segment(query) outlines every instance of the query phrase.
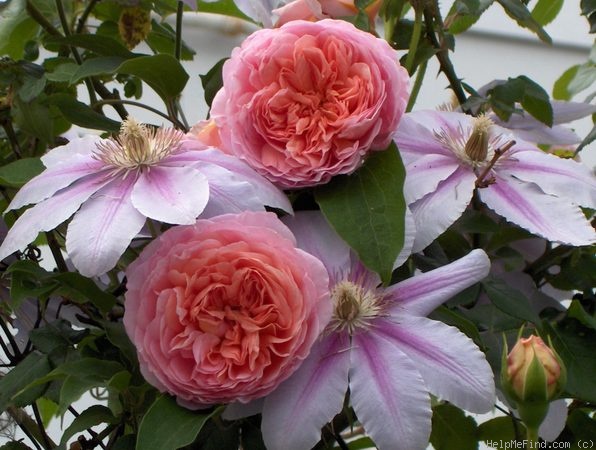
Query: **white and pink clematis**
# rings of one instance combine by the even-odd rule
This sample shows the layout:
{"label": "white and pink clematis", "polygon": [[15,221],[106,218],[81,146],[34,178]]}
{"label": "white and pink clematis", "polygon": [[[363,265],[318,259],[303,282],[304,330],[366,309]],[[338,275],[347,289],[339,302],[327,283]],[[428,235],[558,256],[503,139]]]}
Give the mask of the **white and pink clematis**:
{"label": "white and pink clematis", "polygon": [[405,196],[416,221],[417,234],[413,252],[421,251],[457,220],[468,206],[475,191],[487,206],[506,219],[548,240],[571,245],[588,245],[596,241],[596,234],[578,206],[595,208],[596,203],[596,179],[586,166],[572,160],[559,158],[513,136],[509,131],[495,125],[486,117],[474,117],[456,112],[420,111],[405,115],[394,138],[406,166]]}
{"label": "white and pink clematis", "polygon": [[74,214],[67,231],[66,248],[74,266],[85,276],[98,276],[113,268],[132,240],[140,231],[147,218],[171,224],[192,224],[203,211],[213,214],[245,210],[264,210],[264,204],[291,212],[291,205],[284,194],[242,162],[174,129],[153,129],[129,119],[123,123],[119,137],[115,139],[102,139],[97,136],[86,136],[54,149],[41,158],[47,170],[31,180],[17,193],[7,210],[14,210],[30,204],[37,204],[24,212],[9,231],[0,248],[0,261],[36,239],[39,232],[52,230]]}
{"label": "white and pink clematis", "polygon": [[300,212],[286,221],[296,237],[299,247],[319,258],[326,265],[330,278],[330,291],[335,310],[331,321],[297,372],[257,405],[232,404],[224,414],[229,418],[240,417],[258,411],[262,412],[262,433],[268,449],[300,450],[310,448],[320,439],[321,428],[342,410],[346,393],[349,387],[351,404],[359,421],[380,449],[399,450],[413,450],[426,448],[431,427],[431,406],[429,392],[470,411],[486,412],[492,407],[495,395],[492,371],[483,354],[472,341],[455,328],[424,317],[438,306],[460,291],[484,278],[489,270],[490,263],[484,251],[476,250],[465,257],[441,268],[418,275],[387,288],[380,287],[380,277],[366,269],[317,212]]}

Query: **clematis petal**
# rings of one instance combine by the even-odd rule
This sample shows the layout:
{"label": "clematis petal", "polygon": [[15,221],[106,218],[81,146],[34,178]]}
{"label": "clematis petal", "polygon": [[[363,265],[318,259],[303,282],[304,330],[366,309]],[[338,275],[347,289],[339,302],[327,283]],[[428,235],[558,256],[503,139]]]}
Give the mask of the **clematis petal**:
{"label": "clematis petal", "polygon": [[141,230],[146,218],[133,207],[130,197],[134,183],[134,177],[130,175],[124,179],[116,179],[102,189],[92,198],[85,203],[73,218],[67,230],[66,249],[74,265],[82,275],[89,277],[100,275],[113,268],[133,238]]}
{"label": "clematis petal", "polygon": [[103,174],[99,173],[88,177],[68,188],[59,191],[53,196],[41,202],[24,212],[22,216],[17,220],[9,231],[0,248],[0,261],[17,250],[21,249],[34,240],[40,231],[48,231],[54,228],[74,214],[80,206],[84,202],[94,193],[108,182]]}
{"label": "clematis petal", "polygon": [[424,110],[405,114],[400,123],[394,138],[397,145],[406,165],[410,164],[414,160],[429,154],[435,154],[449,157],[453,157],[452,151],[444,146],[435,136],[435,132],[442,130],[449,135],[455,135],[459,133],[461,114],[448,112],[440,112],[432,110]]}
{"label": "clematis petal", "polygon": [[19,190],[8,207],[6,211],[17,209],[29,204],[37,203],[50,197],[61,189],[70,185],[79,179],[96,172],[104,167],[103,163],[93,159],[90,155],[74,154],[66,161],[61,164],[54,165],[32,179]]}
{"label": "clematis petal", "polygon": [[412,253],[412,249],[415,241],[416,233],[415,223],[413,215],[409,208],[406,208],[405,217],[405,229],[404,244],[395,261],[393,267],[395,269],[401,266],[408,258]]}
{"label": "clematis petal", "polygon": [[596,241],[596,234],[578,207],[574,206],[569,200],[544,194],[537,185],[520,181],[510,176],[497,174],[495,182],[486,188],[478,190],[482,201],[493,210],[510,221],[532,232],[549,240],[571,245],[588,245]]}
{"label": "clematis petal", "polygon": [[406,177],[404,189],[404,194],[406,198],[406,202],[410,204],[422,198],[426,195],[436,190],[438,184],[453,174],[459,166],[457,159],[452,156],[441,155],[437,154],[433,154],[420,157],[406,166]]}
{"label": "clematis petal", "polygon": [[358,418],[379,449],[384,450],[414,450],[426,448],[431,428],[431,411],[430,400],[425,384],[413,362],[398,348],[388,341],[371,332],[353,335],[351,355],[350,384],[350,400]]}
{"label": "clematis petal", "polygon": [[135,208],[143,215],[158,221],[174,224],[194,224],[197,217],[203,210],[209,199],[209,185],[205,176],[195,168],[189,167],[153,167],[141,173],[132,190],[131,200]]}
{"label": "clematis petal", "polygon": [[499,172],[502,176],[506,174],[512,175],[518,179],[524,181],[536,183],[545,193],[566,198],[573,203],[587,207],[596,208],[596,178],[590,170],[585,165],[569,159],[560,158],[556,156],[539,151],[524,151],[515,153],[514,161],[507,161],[505,167],[500,168]]}
{"label": "clematis petal", "polygon": [[84,137],[73,139],[67,144],[53,149],[41,157],[42,162],[46,168],[50,169],[69,162],[74,157],[76,158],[78,155],[91,156],[97,147],[97,144],[104,140],[96,135],[85,135]]}
{"label": "clematis petal", "polygon": [[415,364],[430,391],[437,396],[467,410],[478,413],[488,412],[493,406],[495,401],[495,390],[492,370],[485,357],[472,340],[455,328],[430,319],[402,314],[401,316],[376,321],[375,331],[401,349]]}
{"label": "clematis petal", "polygon": [[472,198],[475,187],[476,175],[465,167],[459,167],[451,176],[439,184],[437,190],[427,195],[413,204],[409,205],[415,219],[416,237],[412,251],[415,253],[422,250],[441,234],[460,217]]}
{"label": "clematis petal", "polygon": [[350,361],[349,341],[347,335],[333,334],[314,345],[310,354],[294,374],[265,399],[261,429],[266,447],[270,449],[299,450],[311,448],[319,441],[322,427],[341,411],[348,385],[348,373]]}
{"label": "clematis petal", "polygon": [[538,431],[539,436],[543,439],[550,442],[555,440],[562,432],[565,427],[569,410],[568,409],[565,399],[561,399],[551,402],[549,405],[548,413],[541,424]]}
{"label": "clematis petal", "polygon": [[572,130],[560,125],[553,125],[553,127],[549,127],[537,121],[532,127],[527,129],[523,128],[518,128],[508,123],[500,124],[504,127],[509,127],[512,132],[518,137],[523,140],[540,144],[560,145],[564,146],[569,145],[573,145],[579,143],[582,139]]}
{"label": "clematis petal", "polygon": [[487,276],[490,269],[490,260],[483,250],[477,249],[472,251],[467,255],[451,263],[433,270],[412,277],[387,288],[384,292],[387,298],[395,302],[390,309],[391,314],[400,316],[404,312],[419,316],[426,316],[436,308],[457,293],[481,280]]}
{"label": "clematis petal", "polygon": [[320,211],[301,211],[292,216],[286,216],[282,220],[292,231],[297,240],[298,247],[313,255],[323,262],[331,278],[330,283],[332,286],[337,282],[334,278],[342,275],[341,272],[344,268],[349,268],[351,263],[350,254],[350,248],[337,234],[328,223]]}
{"label": "clematis petal", "polygon": [[187,139],[180,144],[185,151],[170,156],[163,162],[169,165],[184,165],[197,164],[197,168],[208,177],[209,182],[217,182],[222,172],[214,168],[225,169],[242,181],[247,182],[252,186],[252,192],[258,194],[258,198],[261,204],[280,209],[292,213],[292,207],[285,193],[256,172],[248,165],[234,156],[228,155],[215,148],[209,148],[205,149],[203,144],[197,139]]}

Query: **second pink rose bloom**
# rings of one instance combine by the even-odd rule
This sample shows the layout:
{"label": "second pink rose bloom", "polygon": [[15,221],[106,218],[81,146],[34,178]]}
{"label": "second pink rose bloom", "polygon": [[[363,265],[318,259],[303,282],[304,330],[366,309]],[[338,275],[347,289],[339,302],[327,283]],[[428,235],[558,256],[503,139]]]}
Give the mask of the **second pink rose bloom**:
{"label": "second pink rose bloom", "polygon": [[318,22],[292,21],[279,28],[259,30],[247,38],[241,46],[235,49],[223,69],[223,86],[213,101],[211,115],[218,127],[223,149],[239,157],[275,184],[283,188],[298,188],[326,183],[335,175],[352,173],[361,165],[368,152],[387,148],[406,108],[409,80],[406,70],[399,65],[397,53],[384,41],[343,21],[327,19]]}

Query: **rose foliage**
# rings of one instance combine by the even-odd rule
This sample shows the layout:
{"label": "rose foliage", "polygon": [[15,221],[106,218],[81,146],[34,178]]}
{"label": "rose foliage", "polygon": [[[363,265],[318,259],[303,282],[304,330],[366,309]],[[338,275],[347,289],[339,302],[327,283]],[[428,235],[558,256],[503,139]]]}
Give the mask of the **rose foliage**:
{"label": "rose foliage", "polygon": [[[561,67],[554,86],[541,86],[513,66],[507,79],[493,79],[488,72],[478,86],[467,83],[452,60],[458,41],[489,10],[500,9],[547,53],[552,40],[544,27],[557,19],[564,1],[285,0],[9,0],[0,2],[0,360],[0,450],[104,449],[109,450],[286,450],[378,448],[382,450],[474,449],[499,442],[520,448],[555,441],[558,448],[582,448],[596,436],[596,268],[595,245],[596,177],[591,166],[596,131],[579,133],[574,121],[596,115],[594,52],[571,68]],[[581,0],[576,12],[596,32],[595,3]],[[432,86],[446,89],[431,109],[420,105],[419,94]],[[232,51],[223,50],[230,39],[236,40]]]}

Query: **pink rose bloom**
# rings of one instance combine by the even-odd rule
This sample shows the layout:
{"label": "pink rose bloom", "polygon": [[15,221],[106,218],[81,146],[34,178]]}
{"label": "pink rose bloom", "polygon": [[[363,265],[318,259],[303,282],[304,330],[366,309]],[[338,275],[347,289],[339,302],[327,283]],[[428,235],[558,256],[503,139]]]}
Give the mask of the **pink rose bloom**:
{"label": "pink rose bloom", "polygon": [[371,150],[383,150],[389,144],[407,104],[409,79],[406,70],[399,65],[396,52],[384,41],[358,29],[346,22],[327,19],[318,22],[294,21],[275,29],[259,30],[248,37],[240,47],[235,49],[223,68],[223,86],[214,99],[211,114],[219,129],[223,147],[245,161],[272,182],[283,188],[295,188],[327,183],[333,175],[353,173]]}
{"label": "pink rose bloom", "polygon": [[318,259],[297,248],[294,236],[273,213],[259,212],[221,215],[210,220],[198,220],[195,225],[173,227],[149,244],[127,270],[128,287],[124,325],[129,336],[136,347],[143,376],[160,390],[177,396],[182,405],[193,408],[234,401],[245,402],[264,396],[292,374],[308,355],[311,347],[331,316],[327,270]]}
{"label": "pink rose bloom", "polygon": [[[275,15],[279,17],[275,26],[280,26],[293,20],[304,20],[315,21],[326,18],[338,18],[356,16],[359,11],[355,4],[354,0],[293,0],[283,6],[272,11]],[[382,0],[375,0],[368,5],[364,10],[368,17],[371,28],[373,27],[380,8],[382,4]]]}

